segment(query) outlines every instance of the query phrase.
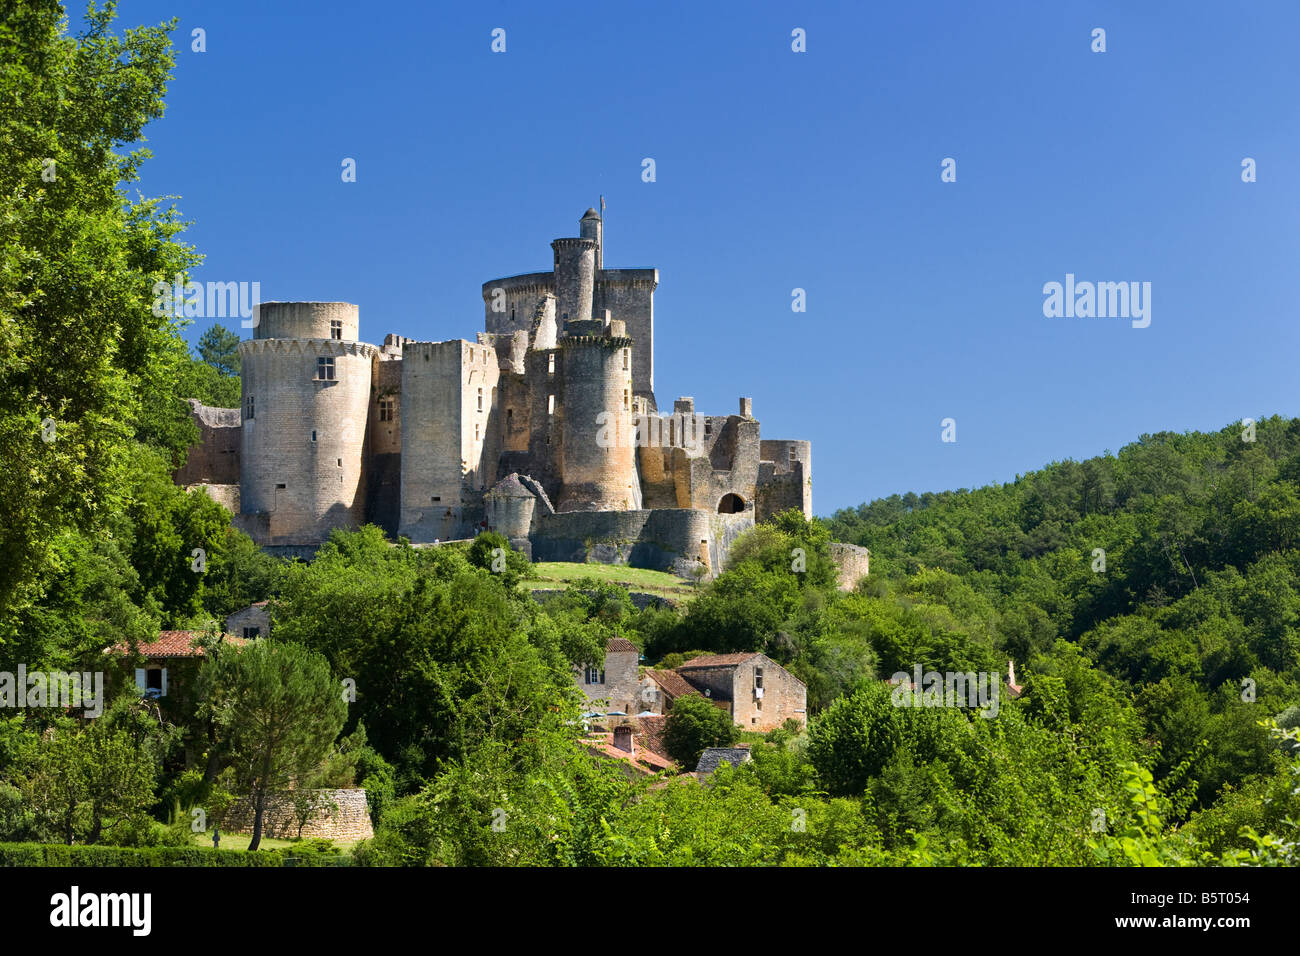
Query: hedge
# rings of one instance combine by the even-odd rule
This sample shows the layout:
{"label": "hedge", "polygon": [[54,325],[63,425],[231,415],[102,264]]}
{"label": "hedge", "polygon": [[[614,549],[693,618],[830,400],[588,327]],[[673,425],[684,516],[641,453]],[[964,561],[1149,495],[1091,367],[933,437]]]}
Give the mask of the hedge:
{"label": "hedge", "polygon": [[[275,851],[216,850],[199,847],[153,847],[131,848],[107,846],[24,843],[0,843],[0,866],[55,867],[277,867],[285,865],[286,855]],[[298,859],[296,865],[309,866],[314,864]]]}

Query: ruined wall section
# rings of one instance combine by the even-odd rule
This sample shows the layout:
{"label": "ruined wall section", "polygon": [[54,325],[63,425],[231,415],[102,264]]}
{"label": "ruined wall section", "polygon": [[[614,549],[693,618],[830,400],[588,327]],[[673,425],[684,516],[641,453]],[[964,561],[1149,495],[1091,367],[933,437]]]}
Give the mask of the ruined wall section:
{"label": "ruined wall section", "polygon": [[203,405],[198,399],[189,399],[190,415],[199,430],[199,441],[188,449],[185,464],[173,474],[173,481],[184,486],[196,484],[221,485],[237,485],[239,481],[242,440],[242,425],[240,409],[225,409]]}
{"label": "ruined wall section", "polygon": [[761,442],[761,461],[758,492],[759,506],[758,521],[764,521],[785,510],[796,508],[802,511],[806,518],[812,518],[811,459],[811,443],[807,441],[766,439]]}

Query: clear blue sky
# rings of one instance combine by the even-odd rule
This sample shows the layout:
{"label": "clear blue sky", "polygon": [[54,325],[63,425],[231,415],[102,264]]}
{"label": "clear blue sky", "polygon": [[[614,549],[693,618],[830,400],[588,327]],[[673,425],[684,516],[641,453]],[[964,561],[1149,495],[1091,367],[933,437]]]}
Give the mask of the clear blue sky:
{"label": "clear blue sky", "polygon": [[[1216,429],[1243,416],[1300,415],[1296,302],[1300,192],[1300,3],[942,3],[910,4],[634,3],[196,3],[123,0],[119,27],[179,17],[177,69],[164,118],[151,126],[143,192],[175,195],[205,259],[198,281],[260,281],[263,300],[346,300],[360,304],[363,337],[471,338],[482,328],[481,282],[550,266],[550,239],[575,234],[582,211],[606,194],[606,266],[657,267],[656,390],[661,404],[689,394],[707,414],[733,413],[740,395],[751,396],[765,436],[813,441],[814,509],[822,514],[890,493],[979,486],[1065,458],[1081,459],[1158,430]],[[1124,319],[1043,317],[1043,285],[1069,273],[1081,280],[1151,282],[1151,327],[1136,330]],[[957,159],[957,183],[939,181],[944,157]],[[341,182],[342,158],[357,159],[358,182]],[[190,52],[192,28],[206,29],[207,53]],[[791,312],[792,288],[807,289],[807,313]],[[957,443],[940,442],[943,418],[957,420]],[[494,27],[507,29],[505,54],[489,51]],[[1256,159],[1258,182],[1241,182],[1242,158]],[[642,158],[656,159],[657,183],[641,182]],[[1107,53],[1091,52],[1093,27],[1106,29]],[[791,52],[793,28],[807,30],[807,53]]]}

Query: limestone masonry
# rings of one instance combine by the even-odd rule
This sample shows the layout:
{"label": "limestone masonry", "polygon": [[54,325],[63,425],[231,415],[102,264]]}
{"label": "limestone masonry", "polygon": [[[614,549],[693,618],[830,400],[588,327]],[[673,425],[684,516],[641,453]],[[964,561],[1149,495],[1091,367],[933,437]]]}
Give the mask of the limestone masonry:
{"label": "limestone masonry", "polygon": [[291,550],[319,546],[333,530],[373,523],[416,544],[469,538],[486,529],[498,531],[535,560],[597,561],[688,573],[702,564],[708,574],[719,570],[731,543],[740,532],[788,507],[811,517],[811,449],[808,441],[763,439],[747,397],[731,415],[700,415],[688,397],[661,411],[654,393],[654,298],[659,270],[604,268],[602,219],[590,208],[579,222],[579,237],[554,240],[552,270],[492,280],[482,285],[485,327],[472,341],[421,342],[387,334],[381,347],[359,341],[358,306],[339,302],[272,302],[259,305],[253,339],[241,342],[242,409],[212,409],[192,402],[202,436],[176,480],[238,510],[235,522],[264,547]]}

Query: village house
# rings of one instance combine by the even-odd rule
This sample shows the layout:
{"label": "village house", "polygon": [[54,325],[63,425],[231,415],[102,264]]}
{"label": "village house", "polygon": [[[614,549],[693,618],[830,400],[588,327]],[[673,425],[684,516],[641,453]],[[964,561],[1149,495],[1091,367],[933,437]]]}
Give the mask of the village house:
{"label": "village house", "polygon": [[764,732],[781,727],[786,720],[794,719],[802,726],[806,725],[806,686],[775,661],[757,651],[695,657],[675,669],[678,674],[717,705],[727,710],[736,724],[743,729]]}
{"label": "village house", "polygon": [[635,644],[625,638],[613,638],[607,643],[604,664],[590,664],[584,667],[575,667],[575,677],[578,687],[585,695],[593,711],[603,714],[632,715],[646,709],[638,706],[639,694],[638,665],[640,653]]}
{"label": "village house", "polygon": [[772,659],[756,651],[697,657],[673,669],[646,669],[642,674],[638,668],[639,652],[633,643],[620,637],[608,642],[604,666],[575,667],[575,680],[593,709],[589,715],[666,715],[679,696],[702,695],[719,708],[727,711],[739,728],[764,732],[780,727],[791,718],[806,726],[806,686]]}
{"label": "village house", "polygon": [[268,601],[260,601],[234,612],[226,618],[225,632],[248,640],[270,636],[271,622]]}

